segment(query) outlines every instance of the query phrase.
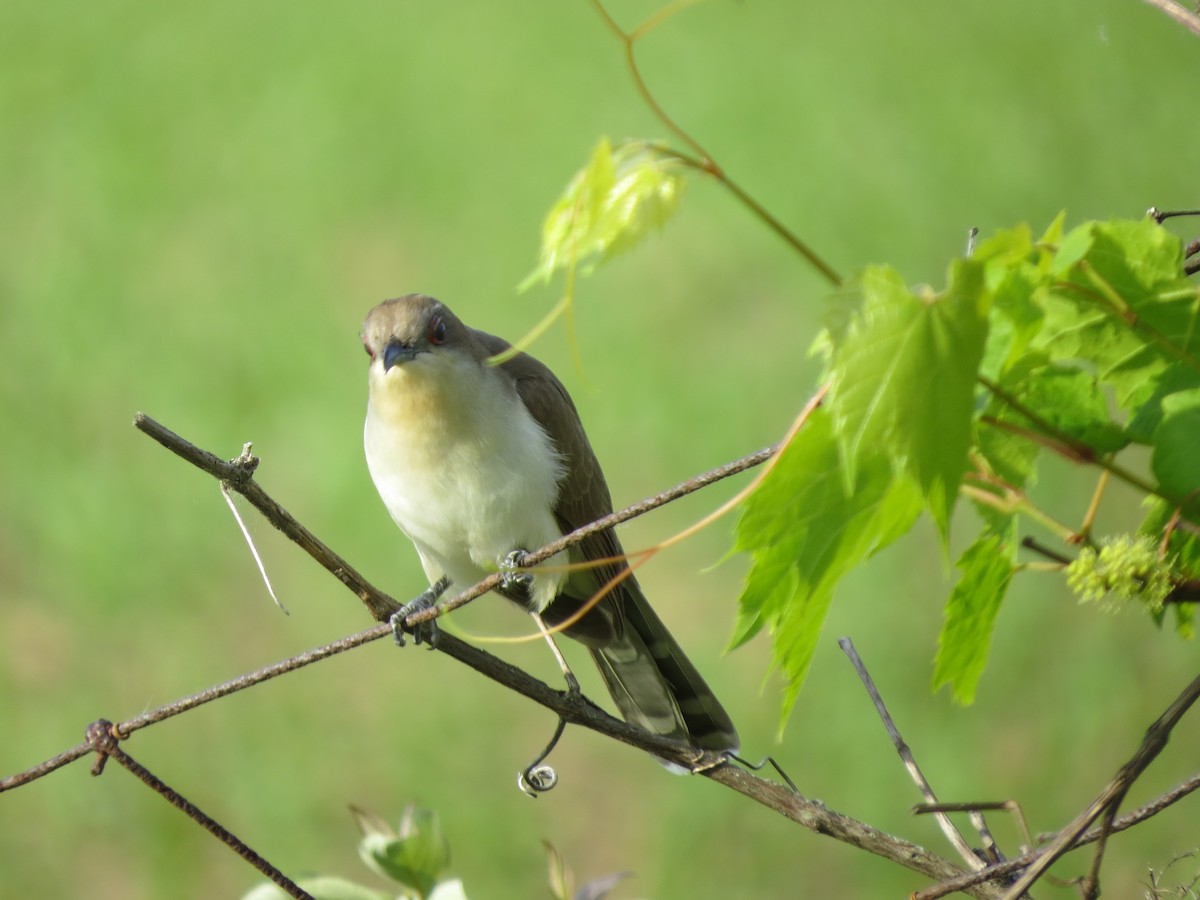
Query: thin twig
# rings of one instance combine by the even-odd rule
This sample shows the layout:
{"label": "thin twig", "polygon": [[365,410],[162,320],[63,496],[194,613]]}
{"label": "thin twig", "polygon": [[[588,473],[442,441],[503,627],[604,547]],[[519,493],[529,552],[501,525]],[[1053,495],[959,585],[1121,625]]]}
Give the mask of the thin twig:
{"label": "thin twig", "polygon": [[1093,448],[1047,422],[994,382],[982,376],[978,376],[977,381],[1036,426],[1039,432],[1028,433],[1011,423],[986,415],[980,418],[984,423],[1025,437],[1046,447],[1073,462],[1094,464],[1145,493],[1154,495],[1176,506],[1181,505],[1178,499],[1165,493],[1161,488],[1112,461],[1109,457],[1100,454]]}
{"label": "thin twig", "polygon": [[665,19],[691,3],[680,3],[661,11],[633,32],[626,32],[610,14],[601,0],[592,0],[594,8],[622,45],[626,63],[639,96],[662,125],[696,154],[698,158],[671,150],[672,155],[691,167],[713,177],[730,191],[751,212],[802,256],[832,285],[839,286],[843,279],[821,256],[730,178],[698,140],[675,122],[660,104],[648,87],[637,62],[635,47],[638,39]]}
{"label": "thin twig", "polygon": [[[847,656],[861,679],[896,749],[911,777],[929,804],[938,804],[938,799],[897,728],[878,690],[850,638],[844,636],[838,640],[839,646]],[[938,811],[934,815],[945,836],[970,869],[979,870],[986,866],[963,837],[952,821],[944,812]],[[982,816],[975,815],[982,823]]]}
{"label": "thin twig", "polygon": [[[654,734],[610,716],[581,694],[556,690],[514,666],[443,632],[437,649],[470,666],[479,673],[551,710],[567,723],[579,725],[685,767],[692,767],[704,776],[742,794],[814,832],[828,836],[896,862],[927,877],[946,881],[962,874],[961,870],[939,855],[827,808],[824,804],[794,792],[793,788],[764,779],[725,763],[722,754],[699,754],[687,744]],[[291,659],[111,727],[112,736],[127,737],[131,732],[262,680],[297,668]],[[301,655],[306,663],[392,633],[386,623]],[[93,743],[86,742],[70,752],[1,783],[16,786],[96,749]],[[982,898],[999,898],[999,892],[987,886],[974,885],[967,892]]]}
{"label": "thin twig", "polygon": [[255,456],[227,461],[187,441],[143,413],[138,413],[134,420],[134,426],[177,455],[216,478],[227,483],[254,506],[277,528],[324,566],[344,584],[357,594],[376,620],[383,621],[400,608],[400,604],[374,587],[346,561],[336,554],[268,495],[252,478],[260,461]]}
{"label": "thin twig", "polygon": [[304,900],[314,900],[311,896],[234,834],[225,828],[123,751],[118,744],[118,735],[112,723],[99,719],[87,728],[89,746],[100,755],[93,773],[100,774],[105,759],[112,759],[165,799],[224,843],[239,856],[276,884],[290,896]]}
{"label": "thin twig", "polygon": [[[1172,730],[1200,696],[1200,676],[1198,675],[1148,729],[1142,743],[1134,755],[1121,769],[1094,801],[1076,817],[1023,873],[1006,896],[1006,900],[1020,898],[1046,870],[1064,853],[1076,845],[1077,840],[1096,819],[1107,813],[1112,817],[1132,784],[1159,754],[1165,748]],[[1101,829],[1098,839],[1103,840],[1111,831],[1111,821]]]}
{"label": "thin twig", "polygon": [[[687,744],[651,733],[608,715],[581,695],[555,690],[519,669],[443,631],[437,648],[491,679],[555,712],[570,724],[578,724],[672,762],[685,766],[748,796],[808,828],[873,852],[932,878],[948,879],[962,872],[945,858],[831,811],[822,804],[794,793],[790,787],[779,785],[726,764],[722,754],[699,753]],[[359,595],[370,610],[398,610],[399,604],[373,587],[342,559],[282,510],[251,478],[257,459],[236,467],[184,440],[141,414],[136,426],[176,453],[219,478],[227,480],[279,527]],[[773,446],[714,469],[584,527],[528,555],[529,565],[545,560],[592,533],[612,527],[701,488],[766,461],[776,451]],[[497,586],[501,576],[497,573],[445,604],[448,609]],[[370,640],[390,632],[385,624],[345,640],[349,641]],[[996,889],[983,885],[970,889],[976,897],[998,897]],[[437,611],[427,610],[409,617],[408,626],[433,617]],[[287,662],[268,668],[284,670]]]}
{"label": "thin twig", "polygon": [[94,749],[90,743],[85,741],[45,761],[16,774],[0,779],[0,793],[23,785],[38,779],[86,755]]}
{"label": "thin twig", "polygon": [[[966,812],[1003,811],[1012,815],[1024,844],[1021,849],[1026,851],[1033,847],[1034,843],[1023,811],[1019,803],[1011,799],[1006,801],[945,802],[920,804],[915,806],[912,811],[914,815],[923,815],[941,812]],[[992,861],[1000,861],[999,856]]]}
{"label": "thin twig", "polygon": [[[1170,218],[1181,217],[1193,217],[1200,216],[1200,210],[1180,209],[1182,210],[1160,210],[1152,206],[1147,211],[1146,215],[1159,224]],[[1177,6],[1179,4],[1168,4]]]}
{"label": "thin twig", "polygon": [[[346,561],[303,526],[261,488],[253,478],[259,459],[227,461],[196,446],[143,413],[138,413],[134,421],[136,427],[176,454],[211,475],[227,483],[264,514],[270,522],[357,594],[377,621],[386,621],[402,605],[371,584]],[[595,533],[609,529],[719,481],[759,465],[771,458],[779,445],[772,445],[687,480],[675,486],[580,528],[526,555],[524,564],[531,566],[543,562]],[[409,615],[405,624],[411,627],[458,608],[499,586],[504,574],[497,572],[435,607]]]}
{"label": "thin twig", "polygon": [[[896,862],[913,871],[929,876],[934,869],[942,869],[955,873],[951,878],[964,873],[949,861],[919,846],[895,837],[849,817],[828,809],[825,805],[795,793],[788,786],[765,780],[737,766],[723,766],[704,775],[768,807],[807,829]],[[991,886],[975,883],[966,892],[976,897],[1000,898],[1002,892]]]}
{"label": "thin twig", "polygon": [[[390,626],[382,625],[305,652],[148,711],[138,716],[113,726],[115,733],[123,739],[140,729],[188,711],[215,700],[377,639],[391,634]],[[87,741],[57,756],[20,773],[0,780],[0,793],[37,779],[85,755],[94,748]]]}
{"label": "thin twig", "polygon": [[1031,536],[1025,536],[1021,542],[1021,546],[1031,550],[1063,566],[1069,566],[1074,560],[1044,545],[1035,538]]}
{"label": "thin twig", "polygon": [[[1043,850],[1031,850],[1021,856],[989,867],[979,872],[968,873],[912,893],[910,900],[932,900],[970,889],[976,885],[993,880],[1006,880],[1038,859]],[[1115,820],[1109,830],[1111,835],[1135,826],[1160,813],[1200,788],[1200,772],[1137,810]],[[1095,842],[1101,837],[1100,829],[1094,829],[1084,834],[1076,841],[1074,850]]]}
{"label": "thin twig", "polygon": [[1083,521],[1076,533],[1076,538],[1072,543],[1081,544],[1089,542],[1091,531],[1109,480],[1110,474],[1108,470],[1102,470],[1099,477],[1090,503],[1085,513]]}
{"label": "thin twig", "polygon": [[1148,4],[1158,9],[1184,27],[1200,37],[1200,17],[1173,0],[1143,0]]}

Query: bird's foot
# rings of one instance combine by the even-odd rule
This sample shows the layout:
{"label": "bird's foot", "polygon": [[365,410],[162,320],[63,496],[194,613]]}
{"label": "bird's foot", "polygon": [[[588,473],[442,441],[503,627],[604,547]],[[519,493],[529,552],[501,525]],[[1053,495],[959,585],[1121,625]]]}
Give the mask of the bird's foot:
{"label": "bird's foot", "polygon": [[[397,646],[405,647],[406,641],[403,627],[408,616],[433,607],[449,585],[448,579],[444,577],[428,589],[404,605],[389,618],[389,624],[392,629],[394,639]],[[417,624],[412,629],[414,643],[418,645],[424,642],[431,651],[436,648],[441,633],[435,618]]]}
{"label": "bird's foot", "polygon": [[533,575],[528,572],[517,571],[523,566],[528,555],[527,551],[517,548],[509,552],[500,563],[500,570],[502,579],[500,589],[502,593],[513,593],[528,596],[532,588],[533,580]]}

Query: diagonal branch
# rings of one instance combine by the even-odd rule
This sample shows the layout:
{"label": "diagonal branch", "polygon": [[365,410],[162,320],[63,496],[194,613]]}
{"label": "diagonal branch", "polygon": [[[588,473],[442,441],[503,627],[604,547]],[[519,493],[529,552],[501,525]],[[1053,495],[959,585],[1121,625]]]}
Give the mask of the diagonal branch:
{"label": "diagonal branch", "polygon": [[1192,32],[1200,37],[1200,16],[1193,12],[1174,0],[1143,0],[1148,4],[1158,9],[1179,24]]}
{"label": "diagonal branch", "polygon": [[[608,715],[581,695],[556,690],[510,664],[443,631],[437,648],[492,680],[546,707],[570,724],[578,724],[699,773],[746,796],[805,827],[893,861],[940,882],[963,874],[962,870],[937,854],[836,812],[785,787],[730,765],[723,754],[701,753],[684,743],[658,736]],[[164,446],[241,493],[275,525],[356,593],[375,617],[385,621],[400,604],[370,584],[352,566],[300,524],[252,479],[259,461],[248,454],[229,462],[188,442],[145,415],[139,414],[134,425]],[[769,459],[775,448],[766,448],[689,480],[580,529],[528,555],[528,565],[543,561],[595,531],[604,530]],[[164,717],[239,689],[262,678],[257,672],[167,707]],[[449,609],[497,587],[501,575],[496,573],[441,606]],[[379,625],[336,644],[367,642],[391,633],[389,625]],[[976,897],[999,898],[1000,890],[989,885],[975,885],[967,890]],[[149,724],[160,712],[156,711],[117,728],[119,733]],[[405,624],[407,628],[438,615],[441,608],[410,615]],[[305,654],[306,663],[333,652],[327,646]],[[281,674],[288,665],[287,661],[260,671]]]}
{"label": "diagonal branch", "polygon": [[662,125],[695,153],[699,158],[684,153],[672,152],[679,160],[699,171],[710,175],[723,185],[755,216],[809,262],[831,286],[839,286],[843,279],[819,254],[732,180],[696,138],[675,122],[658,101],[647,85],[637,61],[636,42],[660,23],[691,3],[683,0],[662,10],[633,31],[626,32],[609,13],[602,0],[592,0],[592,4],[606,25],[622,45],[626,64],[639,96]]}
{"label": "diagonal branch", "polygon": [[114,760],[164,799],[203,827],[243,859],[267,877],[289,896],[303,900],[313,900],[312,896],[230,831],[119,748],[119,734],[107,720],[99,720],[90,724],[87,730],[88,743],[97,753],[97,761],[93,768],[93,775],[99,775],[108,759]]}
{"label": "diagonal branch", "polygon": [[1147,730],[1145,738],[1134,755],[1121,769],[1095,800],[1072,821],[1040,855],[1039,859],[1026,870],[1006,895],[1006,900],[1018,900],[1061,855],[1071,849],[1089,826],[1104,814],[1106,820],[1098,838],[1103,841],[1111,831],[1111,826],[1116,810],[1134,782],[1166,746],[1173,729],[1200,696],[1200,676],[1197,676]]}
{"label": "diagonal branch", "polygon": [[[937,804],[938,800],[929,782],[917,763],[908,745],[901,735],[874,682],[850,638],[843,637],[838,640],[839,646],[848,657],[863,683],[896,749],[911,777],[928,804]],[[967,842],[949,817],[943,812],[936,812],[935,817],[946,838],[957,851],[969,869],[979,871],[987,865]],[[991,839],[981,816],[972,818],[981,834]]]}
{"label": "diagonal branch", "polygon": [[[261,461],[247,452],[232,460],[225,460],[193,444],[143,413],[138,413],[133,421],[135,426],[160,444],[241,494],[279,530],[297,544],[357,595],[377,621],[385,621],[401,607],[400,603],[371,584],[352,565],[321,541],[264,491],[252,477]],[[673,487],[579,528],[526,555],[523,564],[534,567],[593,534],[616,526],[726,478],[767,462],[779,447],[773,445],[696,476]],[[477,584],[432,608],[415,613],[406,618],[405,625],[411,628],[459,607],[501,585],[502,573],[494,573]]]}
{"label": "diagonal branch", "polygon": [[[965,874],[914,893],[913,900],[935,900],[989,880],[1006,879],[1026,869],[1026,880],[1033,869],[1052,854],[1055,860],[1068,851],[1099,841],[1151,818],[1200,788],[1200,774],[1196,775],[1137,810],[1090,831],[1083,831],[1110,807],[1119,802],[1133,782],[1166,745],[1170,732],[1200,695],[1200,677],[1197,677],[1149,728],[1137,752],[1119,771],[1114,779],[1094,802],[1058,835],[1057,840],[1049,847],[1032,850],[1017,858],[991,866],[980,872]],[[1038,875],[1054,860],[1049,860],[1038,870]],[[1011,892],[1005,897],[1020,897],[1021,893]],[[1029,878],[1025,887],[1033,882]]]}

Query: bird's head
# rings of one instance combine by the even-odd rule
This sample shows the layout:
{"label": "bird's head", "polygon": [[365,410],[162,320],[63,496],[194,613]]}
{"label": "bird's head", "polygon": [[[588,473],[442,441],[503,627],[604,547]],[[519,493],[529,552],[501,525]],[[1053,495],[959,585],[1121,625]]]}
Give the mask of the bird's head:
{"label": "bird's head", "polygon": [[407,408],[415,404],[430,409],[446,410],[461,405],[476,394],[483,377],[488,353],[468,328],[439,300],[420,294],[412,294],[382,302],[369,312],[362,326],[362,342],[370,359],[369,382],[372,398],[388,406],[398,403]]}

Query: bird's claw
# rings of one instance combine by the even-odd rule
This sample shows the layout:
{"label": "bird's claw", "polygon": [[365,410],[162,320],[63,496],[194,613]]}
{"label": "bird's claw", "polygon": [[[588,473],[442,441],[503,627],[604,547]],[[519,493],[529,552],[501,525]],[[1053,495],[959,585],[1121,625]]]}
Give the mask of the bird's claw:
{"label": "bird's claw", "polygon": [[[405,604],[388,619],[396,645],[402,647],[406,645],[404,624],[408,616],[425,610],[434,606],[441,592],[431,588]],[[429,650],[436,649],[440,635],[440,629],[435,620],[429,620],[413,626],[411,632],[416,645],[426,643]]]}
{"label": "bird's claw", "polygon": [[502,592],[528,593],[532,586],[533,578],[532,573],[519,571],[522,567],[528,554],[525,550],[518,548],[509,552],[501,562],[500,567],[502,581],[500,587]]}

